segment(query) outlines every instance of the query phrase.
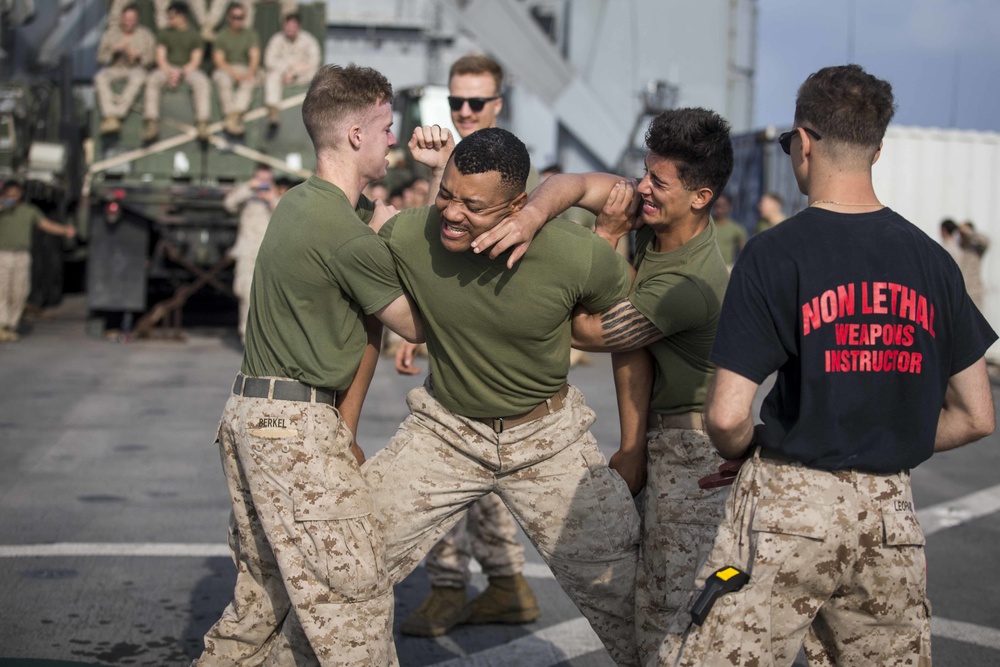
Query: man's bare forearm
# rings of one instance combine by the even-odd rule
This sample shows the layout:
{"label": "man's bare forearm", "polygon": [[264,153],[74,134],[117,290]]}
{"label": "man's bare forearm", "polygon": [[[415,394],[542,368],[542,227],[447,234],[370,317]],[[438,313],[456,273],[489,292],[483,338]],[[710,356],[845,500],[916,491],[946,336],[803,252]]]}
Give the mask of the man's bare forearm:
{"label": "man's bare forearm", "polygon": [[595,214],[600,213],[613,187],[622,179],[612,174],[596,173],[584,174],[556,174],[551,176],[530,193],[526,206],[531,208],[551,219],[572,206],[584,208]]}
{"label": "man's bare forearm", "polygon": [[380,321],[373,316],[365,316],[365,326],[368,337],[368,341],[358,368],[352,381],[346,390],[337,394],[336,406],[342,418],[355,438],[364,401],[374,375],[381,347],[382,333],[383,329]]}
{"label": "man's bare forearm", "polygon": [[656,325],[635,309],[630,300],[626,298],[618,302],[602,313],[589,313],[580,309],[575,312],[571,322],[573,346],[586,351],[603,352],[625,352],[643,348],[662,337],[662,333]]}

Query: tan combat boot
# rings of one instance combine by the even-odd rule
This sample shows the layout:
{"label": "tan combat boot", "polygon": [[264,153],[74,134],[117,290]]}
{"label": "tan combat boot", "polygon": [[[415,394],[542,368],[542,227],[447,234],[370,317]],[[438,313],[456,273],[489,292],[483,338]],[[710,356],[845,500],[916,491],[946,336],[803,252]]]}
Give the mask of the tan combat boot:
{"label": "tan combat boot", "polygon": [[274,106],[269,106],[268,109],[268,123],[273,126],[276,126],[280,124],[280,110]]}
{"label": "tan combat boot", "polygon": [[113,116],[106,116],[100,124],[100,134],[110,134],[119,132],[121,127],[119,119]]}
{"label": "tan combat boot", "polygon": [[233,136],[240,136],[244,133],[245,129],[239,112],[233,112],[226,115],[224,122],[225,131]]}
{"label": "tan combat boot", "polygon": [[142,140],[145,142],[149,142],[155,140],[159,134],[158,122],[154,119],[145,119],[144,128],[142,135]]}
{"label": "tan combat boot", "polygon": [[474,624],[490,624],[494,623],[517,624],[533,622],[541,616],[536,598],[522,574],[507,577],[491,577],[487,589],[463,609],[461,623]]}
{"label": "tan combat boot", "polygon": [[198,121],[196,126],[197,134],[197,139],[204,141],[209,138],[208,123],[205,121]]}
{"label": "tan combat boot", "polygon": [[445,634],[458,622],[466,601],[466,594],[465,589],[445,587],[432,587],[428,596],[420,606],[402,621],[401,632],[406,635],[423,636],[439,636]]}

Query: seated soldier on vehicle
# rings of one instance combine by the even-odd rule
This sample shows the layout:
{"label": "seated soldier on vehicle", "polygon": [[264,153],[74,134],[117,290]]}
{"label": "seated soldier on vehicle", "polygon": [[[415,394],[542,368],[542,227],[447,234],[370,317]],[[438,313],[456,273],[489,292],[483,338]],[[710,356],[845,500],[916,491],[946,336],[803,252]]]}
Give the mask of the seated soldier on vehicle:
{"label": "seated soldier on vehicle", "polygon": [[265,103],[268,108],[268,120],[270,125],[275,126],[280,123],[280,112],[279,105],[283,96],[283,87],[291,85],[307,85],[319,68],[321,57],[320,46],[316,38],[307,32],[302,32],[299,14],[292,13],[285,17],[282,31],[271,37],[266,46],[264,57],[265,73],[264,89]]}
{"label": "seated soldier on vehicle", "polygon": [[[118,132],[121,127],[121,120],[126,117],[147,76],[149,67],[153,65],[155,56],[155,37],[150,30],[138,24],[139,19],[138,10],[134,4],[129,4],[120,12],[120,20],[116,23],[110,23],[99,44],[97,58],[98,62],[104,66],[94,76],[95,89],[103,118],[100,128],[102,134]],[[114,83],[122,80],[126,82],[120,93],[115,93],[112,88]]]}
{"label": "seated soldier on vehicle", "polygon": [[215,69],[211,77],[216,85],[226,131],[233,136],[241,136],[244,132],[243,114],[249,109],[257,82],[261,54],[257,33],[247,27],[247,12],[244,5],[232,2],[227,18],[229,25],[216,36],[212,51],[212,56]]}
{"label": "seated soldier on vehicle", "polygon": [[178,0],[170,4],[167,11],[168,27],[158,33],[156,51],[156,67],[146,79],[143,141],[153,141],[159,136],[160,96],[164,86],[174,89],[185,82],[191,91],[198,138],[204,140],[208,138],[208,121],[210,113],[210,83],[207,76],[200,70],[203,57],[203,42],[197,31],[189,23],[189,9],[187,4]]}

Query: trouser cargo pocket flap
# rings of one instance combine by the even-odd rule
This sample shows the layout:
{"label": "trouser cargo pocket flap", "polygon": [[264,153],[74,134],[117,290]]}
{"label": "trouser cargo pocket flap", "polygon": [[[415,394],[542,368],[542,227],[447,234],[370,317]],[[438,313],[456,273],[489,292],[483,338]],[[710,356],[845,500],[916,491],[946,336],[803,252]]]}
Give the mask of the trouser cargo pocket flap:
{"label": "trouser cargo pocket flap", "polygon": [[882,516],[884,529],[885,544],[889,546],[925,546],[925,538],[916,516],[912,511],[898,511],[884,510]]}
{"label": "trouser cargo pocket flap", "polygon": [[752,522],[753,531],[797,536],[824,541],[827,535],[827,526],[830,520],[830,508],[819,504],[798,501],[766,499],[758,503]]}
{"label": "trouser cargo pocket flap", "polygon": [[723,503],[713,496],[707,494],[705,499],[680,499],[663,502],[661,510],[661,517],[664,522],[718,526],[722,521],[725,508]]}
{"label": "trouser cargo pocket flap", "polygon": [[353,519],[370,515],[373,509],[371,496],[367,488],[361,487],[334,490],[322,489],[292,491],[293,508],[294,521],[319,521]]}

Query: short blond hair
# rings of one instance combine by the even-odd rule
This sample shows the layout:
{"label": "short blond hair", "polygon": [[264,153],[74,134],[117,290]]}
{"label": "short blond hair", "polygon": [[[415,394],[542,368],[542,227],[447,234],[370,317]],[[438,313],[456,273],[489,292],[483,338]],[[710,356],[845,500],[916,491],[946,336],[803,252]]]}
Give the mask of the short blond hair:
{"label": "short blond hair", "polygon": [[484,55],[467,55],[460,58],[453,63],[449,72],[449,83],[454,76],[470,74],[488,74],[492,76],[495,82],[497,95],[501,95],[504,78],[504,73],[502,67],[493,59]]}
{"label": "short blond hair", "polygon": [[336,129],[346,120],[353,120],[370,112],[373,108],[392,101],[393,93],[391,85],[386,77],[372,68],[358,66],[352,63],[345,67],[334,65],[323,66],[312,79],[302,106],[303,121],[316,150],[332,147],[335,140]]}

